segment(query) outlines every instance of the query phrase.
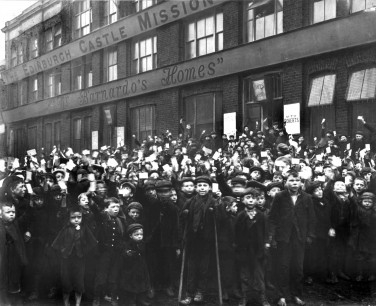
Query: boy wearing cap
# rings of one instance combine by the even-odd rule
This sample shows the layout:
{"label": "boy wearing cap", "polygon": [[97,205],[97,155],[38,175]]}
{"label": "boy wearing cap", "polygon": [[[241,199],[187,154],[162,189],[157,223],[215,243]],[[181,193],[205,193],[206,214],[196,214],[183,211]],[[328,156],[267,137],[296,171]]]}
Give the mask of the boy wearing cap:
{"label": "boy wearing cap", "polygon": [[184,225],[186,229],[185,237],[186,237],[187,258],[188,262],[188,279],[187,283],[188,287],[186,298],[180,301],[181,304],[188,305],[192,302],[192,296],[194,293],[194,302],[201,302],[205,299],[203,295],[207,285],[209,264],[211,257],[212,250],[214,249],[214,219],[213,212],[216,202],[211,193],[211,188],[212,184],[208,176],[200,176],[195,181],[197,194],[184,205],[182,213]]}
{"label": "boy wearing cap", "polygon": [[374,194],[370,192],[364,192],[360,197],[360,204],[357,208],[356,215],[356,219],[352,224],[352,228],[350,236],[349,243],[355,252],[356,268],[357,272],[356,281],[359,282],[364,280],[367,281],[375,281],[375,272],[376,264],[375,266],[376,246],[376,212],[374,208],[376,198]]}
{"label": "boy wearing cap", "polygon": [[328,266],[329,250],[329,230],[331,227],[331,205],[323,195],[322,183],[318,181],[315,181],[308,184],[305,191],[312,196],[312,201],[316,219],[315,230],[315,236],[310,247],[306,248],[305,265],[305,282],[309,285],[313,283],[312,275],[322,280],[325,279],[330,283]]}
{"label": "boy wearing cap", "polygon": [[21,292],[21,275],[22,267],[27,264],[27,260],[23,236],[18,225],[18,221],[16,219],[16,209],[13,203],[9,202],[0,202],[0,305],[16,305],[17,302],[12,301],[14,294]]}
{"label": "boy wearing cap", "polygon": [[244,190],[241,200],[245,208],[238,216],[235,223],[235,248],[237,256],[237,260],[239,267],[242,296],[238,306],[246,306],[248,301],[248,296],[251,282],[252,288],[256,294],[256,298],[259,303],[264,306],[269,306],[265,293],[265,277],[264,273],[265,267],[267,239],[268,239],[266,214],[256,209],[258,193],[254,188],[248,188]]}
{"label": "boy wearing cap", "polygon": [[143,239],[143,225],[135,223],[128,226],[127,230],[127,234],[129,237],[125,246],[121,251],[123,260],[122,270],[120,274],[120,304],[130,306],[142,305],[144,306],[151,305],[148,301],[146,295],[147,292],[150,288],[150,281],[148,268],[145,257],[145,245]]}
{"label": "boy wearing cap", "polygon": [[131,202],[127,207],[127,214],[125,217],[125,227],[127,227],[132,224],[137,223],[141,224],[143,223],[142,216],[143,206],[138,202]]}
{"label": "boy wearing cap", "polygon": [[269,237],[270,242],[277,245],[278,259],[278,278],[277,283],[279,291],[279,297],[278,306],[286,306],[286,298],[292,297],[296,304],[301,305],[306,304],[300,298],[302,294],[303,266],[305,243],[311,243],[314,233],[314,225],[315,219],[311,197],[301,190],[301,180],[297,172],[291,170],[287,176],[287,180],[285,185],[286,189],[275,196],[271,208],[269,220],[270,224]]}

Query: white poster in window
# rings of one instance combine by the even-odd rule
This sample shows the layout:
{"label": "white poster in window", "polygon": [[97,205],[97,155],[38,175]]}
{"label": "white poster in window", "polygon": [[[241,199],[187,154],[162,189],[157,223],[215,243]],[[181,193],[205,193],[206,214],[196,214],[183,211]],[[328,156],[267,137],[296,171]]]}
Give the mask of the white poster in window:
{"label": "white poster in window", "polygon": [[98,150],[98,131],[92,131],[92,150]]}
{"label": "white poster in window", "polygon": [[286,130],[288,134],[292,134],[292,135],[296,134],[300,134],[300,103],[293,103],[295,104],[290,104],[284,105],[284,120],[286,123]]}
{"label": "white poster in window", "polygon": [[234,135],[236,139],[236,112],[231,112],[233,113],[224,113],[223,118],[224,122],[223,124],[224,130],[224,134],[226,134],[228,138],[230,135]]}
{"label": "white poster in window", "polygon": [[120,147],[124,145],[124,126],[120,127],[116,127],[116,131],[117,147]]}
{"label": "white poster in window", "polygon": [[265,85],[264,79],[260,80],[257,80],[252,82],[253,84],[254,93],[256,101],[262,101],[266,100],[266,96]]}

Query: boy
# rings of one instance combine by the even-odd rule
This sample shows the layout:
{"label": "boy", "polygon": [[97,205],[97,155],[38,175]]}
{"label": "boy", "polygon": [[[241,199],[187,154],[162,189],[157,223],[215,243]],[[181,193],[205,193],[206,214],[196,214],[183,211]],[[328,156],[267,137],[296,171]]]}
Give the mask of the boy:
{"label": "boy", "polygon": [[323,196],[322,182],[315,181],[306,186],[306,192],[312,195],[312,201],[316,219],[315,232],[315,237],[313,240],[311,247],[306,249],[305,271],[306,277],[305,282],[310,285],[313,283],[312,276],[316,276],[321,280],[326,278],[327,282],[332,281],[328,278],[329,274],[328,264],[329,252],[328,246],[329,244],[329,230],[331,227],[331,204]]}
{"label": "boy", "polygon": [[375,281],[375,267],[376,245],[376,212],[374,209],[376,198],[374,194],[370,192],[364,192],[360,197],[360,205],[357,209],[357,217],[355,221],[350,235],[349,244],[355,251],[355,255],[357,272],[356,281],[359,282],[363,280],[370,281]]}
{"label": "boy", "polygon": [[102,212],[97,216],[99,220],[98,227],[99,257],[97,267],[98,268],[94,286],[94,295],[93,306],[100,306],[100,299],[107,283],[109,284],[112,301],[115,305],[117,300],[117,284],[121,259],[120,252],[124,245],[123,239],[125,230],[124,225],[124,217],[119,215],[120,209],[120,201],[116,198],[109,198],[104,201],[106,207],[103,212]]}
{"label": "boy", "polygon": [[79,206],[70,208],[69,213],[69,221],[62,229],[57,236],[52,245],[52,248],[56,250],[61,257],[60,273],[62,286],[64,305],[69,306],[69,298],[70,292],[74,290],[76,306],[80,306],[82,295],[84,288],[85,262],[85,258],[90,251],[97,245],[97,241],[90,229],[84,224],[82,225],[83,214]]}
{"label": "boy", "polygon": [[253,188],[245,189],[241,200],[245,207],[243,211],[238,216],[235,223],[235,239],[236,251],[239,267],[242,294],[242,297],[238,306],[246,306],[248,301],[248,293],[251,281],[253,289],[256,293],[258,302],[264,306],[270,306],[265,295],[265,281],[264,274],[266,249],[265,248],[267,239],[266,224],[266,215],[262,212],[256,209],[258,198],[258,192]]}
{"label": "boy", "polygon": [[266,186],[266,192],[267,196],[265,202],[265,208],[270,210],[271,208],[271,204],[276,194],[282,191],[284,186],[283,187],[283,183],[279,182],[276,181],[271,183]]}
{"label": "boy", "polygon": [[26,265],[27,261],[25,247],[23,237],[19,228],[18,223],[15,219],[16,217],[16,207],[10,202],[2,202],[0,205],[0,305],[5,305],[12,304],[12,298],[11,294],[15,294],[21,292],[21,275],[22,267]]}
{"label": "boy", "polygon": [[123,263],[124,263],[121,275],[120,285],[121,289],[120,301],[121,305],[136,306],[137,301],[141,305],[146,306],[151,305],[147,300],[146,293],[150,288],[150,279],[145,257],[145,247],[143,239],[143,225],[135,223],[128,226],[127,233],[129,237],[128,242],[122,251]]}
{"label": "boy", "polygon": [[138,202],[132,202],[128,205],[127,209],[127,213],[125,222],[125,226],[127,227],[132,224],[137,223],[142,224],[141,217],[142,212],[143,210],[143,206]]}
{"label": "boy", "polygon": [[188,265],[188,290],[186,298],[180,301],[181,304],[188,305],[192,302],[192,296],[194,293],[194,302],[201,302],[205,299],[203,295],[207,284],[209,263],[211,259],[211,254],[214,247],[214,220],[213,211],[216,203],[210,192],[212,184],[209,178],[205,176],[199,176],[195,181],[197,194],[187,201],[183,208],[182,213],[185,222],[186,234],[186,242]]}
{"label": "boy", "polygon": [[302,291],[303,267],[305,243],[311,243],[314,232],[314,225],[315,219],[311,197],[301,190],[301,180],[297,172],[293,171],[287,172],[286,189],[275,196],[271,208],[269,222],[270,222],[269,239],[270,243],[277,244],[278,260],[278,278],[277,282],[279,291],[279,297],[278,306],[286,306],[286,297],[290,297],[291,292],[294,302],[298,305],[306,305],[300,298]]}

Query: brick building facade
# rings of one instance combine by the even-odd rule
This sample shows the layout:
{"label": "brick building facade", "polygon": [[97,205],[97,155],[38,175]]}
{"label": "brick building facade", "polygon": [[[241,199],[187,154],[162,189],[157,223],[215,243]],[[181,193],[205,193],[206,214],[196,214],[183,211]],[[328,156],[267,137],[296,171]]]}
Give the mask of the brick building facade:
{"label": "brick building facade", "polygon": [[168,129],[176,136],[180,118],[192,124],[196,135],[203,130],[223,131],[223,113],[236,112],[238,130],[245,125],[259,129],[265,119],[282,121],[284,105],[299,103],[301,133],[308,137],[319,136],[321,119],[326,117],[328,128],[340,134],[351,135],[360,127],[356,116],[363,115],[368,122],[375,123],[376,65],[376,14],[369,0],[255,0],[251,1],[197,0],[167,1],[146,0],[124,1],[69,1],[41,0],[7,23],[2,30],[6,36],[6,67],[2,72],[1,113],[5,128],[0,136],[1,155],[22,156],[28,149],[44,149],[48,153],[54,145],[64,148],[70,146],[76,152],[129,142],[133,134],[140,138],[161,133]]}

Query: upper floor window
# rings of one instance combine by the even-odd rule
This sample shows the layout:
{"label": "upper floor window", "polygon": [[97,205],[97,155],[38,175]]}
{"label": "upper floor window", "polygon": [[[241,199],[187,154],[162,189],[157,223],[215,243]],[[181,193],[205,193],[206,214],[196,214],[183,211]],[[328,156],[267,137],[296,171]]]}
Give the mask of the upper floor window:
{"label": "upper floor window", "polygon": [[221,12],[199,19],[189,23],[186,28],[186,58],[190,59],[195,57],[200,56],[219,51],[223,49],[223,14],[224,13]]}
{"label": "upper floor window", "polygon": [[118,18],[118,0],[107,0],[104,6],[104,15],[106,19],[106,23],[109,24],[116,22]]}
{"label": "upper floor window", "polygon": [[47,72],[45,76],[45,80],[46,84],[45,83],[46,90],[45,95],[46,93],[46,97],[53,97],[61,94],[61,70],[59,69],[54,69],[54,70]]}
{"label": "upper floor window", "polygon": [[38,37],[32,37],[30,41],[30,54],[31,58],[35,58],[38,57],[39,53],[38,44]]}
{"label": "upper floor window", "polygon": [[354,72],[351,74],[347,91],[347,96],[346,100],[349,101],[359,100],[366,99],[375,98],[376,80],[376,68],[370,68]]}
{"label": "upper floor window", "polygon": [[315,106],[319,106],[333,104],[333,100],[335,87],[336,74],[328,74],[313,78],[311,82],[311,88],[308,103],[309,107]]}
{"label": "upper floor window", "polygon": [[23,62],[23,48],[22,44],[19,44],[17,48],[17,60],[18,64],[24,63]]}
{"label": "upper floor window", "polygon": [[103,54],[104,58],[103,64],[104,62],[104,70],[103,68],[104,74],[104,81],[112,81],[117,79],[117,69],[118,57],[117,46],[113,46],[105,49]]}
{"label": "upper floor window", "polygon": [[246,41],[249,42],[257,40],[281,33],[283,32],[283,0],[256,0],[246,3]]}
{"label": "upper floor window", "polygon": [[374,0],[352,0],[351,3],[351,12],[353,13],[364,10],[369,9],[373,7],[376,7],[376,1]]}
{"label": "upper floor window", "polygon": [[157,4],[157,0],[134,0],[133,2],[135,9],[136,12],[138,12],[154,5]]}
{"label": "upper floor window", "polygon": [[261,76],[246,78],[244,81],[244,98],[246,103],[251,103],[262,102],[268,100],[276,100],[282,98],[282,79],[280,73],[272,73]]}
{"label": "upper floor window", "polygon": [[132,66],[133,73],[137,74],[138,73],[148,71],[157,68],[157,35],[152,37],[141,40],[133,41],[132,56],[133,61]]}
{"label": "upper floor window", "polygon": [[71,64],[71,74],[72,86],[72,90],[80,90],[84,88],[87,88],[92,86],[92,69],[91,54],[88,55],[77,59],[72,61]]}
{"label": "upper floor window", "polygon": [[11,48],[11,67],[15,67],[17,64],[17,52],[16,48]]}
{"label": "upper floor window", "polygon": [[59,24],[49,29],[45,32],[46,50],[46,51],[50,51],[60,46],[61,46],[62,37],[62,33],[61,24]]}
{"label": "upper floor window", "polygon": [[79,0],[74,2],[75,20],[75,38],[81,37],[90,33],[92,20],[92,13],[90,4],[90,0]]}
{"label": "upper floor window", "polygon": [[38,77],[36,76],[34,76],[30,78],[30,99],[31,101],[35,101],[38,100]]}
{"label": "upper floor window", "polygon": [[312,22],[315,23],[321,22],[327,20],[332,19],[336,17],[336,4],[337,0],[313,0],[313,18]]}
{"label": "upper floor window", "polygon": [[23,49],[22,44],[18,44],[18,46],[15,46],[11,48],[11,67],[14,67],[22,63],[23,63]]}

